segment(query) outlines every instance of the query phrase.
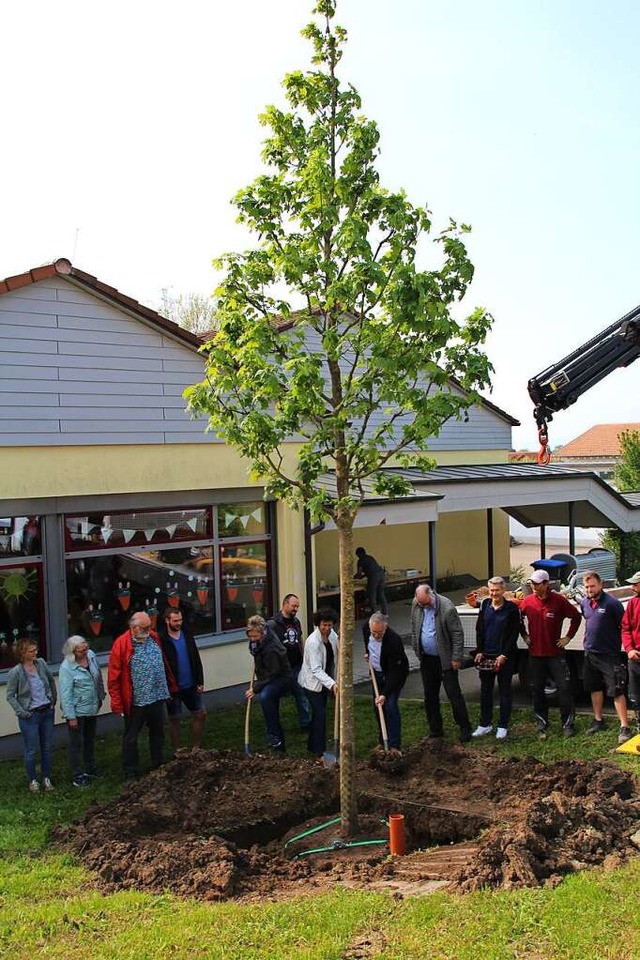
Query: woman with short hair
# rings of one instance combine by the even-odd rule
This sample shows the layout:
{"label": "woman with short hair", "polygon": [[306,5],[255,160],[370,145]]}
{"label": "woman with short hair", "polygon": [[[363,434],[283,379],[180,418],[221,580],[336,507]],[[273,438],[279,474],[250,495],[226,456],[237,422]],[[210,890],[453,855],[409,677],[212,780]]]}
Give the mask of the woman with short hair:
{"label": "woman with short hair", "polygon": [[298,676],[298,683],[305,689],[311,706],[312,719],[308,737],[308,749],[317,759],[321,760],[326,750],[326,706],[329,695],[336,697],[338,692],[337,680],[338,660],[338,638],[334,628],[338,618],[333,610],[327,608],[316,611],[313,616],[314,631],[305,641],[303,663]]}
{"label": "woman with short hair", "polygon": [[105,692],[101,671],[95,654],[84,637],[75,635],[68,638],[63,647],[64,659],[60,667],[59,676],[61,711],[66,721],[69,738],[69,759],[73,785],[79,787],[86,787],[97,774],[94,752],[97,717],[105,697]]}
{"label": "woman with short hair", "polygon": [[18,664],[10,670],[7,677],[6,696],[8,702],[16,714],[24,745],[24,759],[30,792],[36,793],[41,789],[36,774],[36,759],[39,750],[43,789],[47,791],[54,789],[51,780],[53,738],[55,705],[57,697],[54,678],[44,659],[38,657],[38,647],[36,642],[30,639],[21,639],[17,645]]}

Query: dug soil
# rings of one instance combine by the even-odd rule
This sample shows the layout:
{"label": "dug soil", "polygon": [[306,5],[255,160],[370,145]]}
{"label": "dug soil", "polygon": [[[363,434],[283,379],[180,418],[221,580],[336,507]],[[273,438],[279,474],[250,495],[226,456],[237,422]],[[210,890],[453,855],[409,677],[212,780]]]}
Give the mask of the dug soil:
{"label": "dug soil", "polygon": [[[104,806],[93,805],[82,820],[56,832],[55,840],[95,873],[103,890],[132,888],[211,900],[265,898],[317,892],[336,884],[391,891],[399,895],[425,892],[438,886],[461,891],[487,887],[506,889],[556,884],[567,874],[595,865],[616,866],[639,852],[630,838],[640,827],[640,794],[637,780],[610,761],[564,761],[546,765],[532,758],[511,759],[427,739],[406,753],[401,764],[386,764],[378,755],[357,767],[359,834],[345,842],[340,836],[338,771],[300,760],[213,751],[185,752],[148,777],[128,785],[120,796]],[[405,815],[407,856],[389,857],[387,817],[391,814]],[[321,825],[326,826],[299,839],[298,835]]]}

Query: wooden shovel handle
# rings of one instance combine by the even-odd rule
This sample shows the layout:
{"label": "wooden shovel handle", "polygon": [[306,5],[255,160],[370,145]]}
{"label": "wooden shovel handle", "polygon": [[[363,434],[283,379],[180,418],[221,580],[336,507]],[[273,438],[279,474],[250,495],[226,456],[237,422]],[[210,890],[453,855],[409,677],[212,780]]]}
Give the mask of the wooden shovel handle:
{"label": "wooden shovel handle", "polygon": [[[381,705],[377,704],[382,735],[385,753],[388,751],[388,735],[383,707]],[[368,666],[376,700],[379,696],[379,691],[374,669],[369,659]]]}
{"label": "wooden shovel handle", "polygon": [[[252,698],[247,698],[245,717],[245,726],[244,737],[245,745],[249,744],[250,718]],[[248,689],[252,689],[255,678],[255,670],[254,668],[250,679]]]}

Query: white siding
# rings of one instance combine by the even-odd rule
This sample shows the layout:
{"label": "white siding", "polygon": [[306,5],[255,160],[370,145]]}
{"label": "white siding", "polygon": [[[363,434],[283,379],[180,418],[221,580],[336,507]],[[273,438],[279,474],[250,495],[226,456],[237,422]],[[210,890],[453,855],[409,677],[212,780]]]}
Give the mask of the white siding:
{"label": "white siding", "polygon": [[0,445],[76,445],[132,443],[216,442],[215,436],[204,433],[204,420],[193,421],[186,415],[182,390],[203,377],[204,363],[197,353],[140,319],[131,316],[61,278],[56,277],[0,296]]}

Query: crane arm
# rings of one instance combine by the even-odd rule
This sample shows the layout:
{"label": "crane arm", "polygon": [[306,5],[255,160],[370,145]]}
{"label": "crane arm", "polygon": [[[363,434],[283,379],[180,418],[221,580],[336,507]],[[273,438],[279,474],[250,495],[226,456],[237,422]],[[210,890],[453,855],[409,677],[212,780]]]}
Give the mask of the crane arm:
{"label": "crane arm", "polygon": [[548,422],[552,420],[553,414],[570,406],[583,394],[619,367],[626,367],[640,356],[640,305],[612,325],[555,364],[547,368],[528,382],[528,392],[534,404],[534,415],[538,428],[541,449],[538,456],[539,463],[547,464],[551,458],[548,449]]}

